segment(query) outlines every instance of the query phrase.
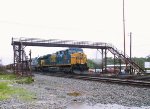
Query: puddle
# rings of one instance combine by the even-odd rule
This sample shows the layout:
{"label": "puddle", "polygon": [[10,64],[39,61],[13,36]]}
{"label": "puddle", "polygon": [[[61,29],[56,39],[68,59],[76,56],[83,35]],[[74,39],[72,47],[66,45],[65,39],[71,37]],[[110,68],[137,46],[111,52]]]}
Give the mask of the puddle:
{"label": "puddle", "polygon": [[69,104],[66,109],[150,109],[150,106],[135,107],[129,107],[115,104],[103,104],[89,105],[85,103],[77,102],[73,102]]}

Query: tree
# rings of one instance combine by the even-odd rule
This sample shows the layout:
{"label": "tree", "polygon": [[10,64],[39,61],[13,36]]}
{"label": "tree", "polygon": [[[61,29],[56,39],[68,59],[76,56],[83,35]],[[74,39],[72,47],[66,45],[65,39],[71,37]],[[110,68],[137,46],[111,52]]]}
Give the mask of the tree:
{"label": "tree", "polygon": [[[88,59],[87,64],[88,62],[88,67],[91,68],[101,68],[102,64],[101,66],[101,61],[100,60]],[[96,61],[97,61],[97,62],[96,63]]]}

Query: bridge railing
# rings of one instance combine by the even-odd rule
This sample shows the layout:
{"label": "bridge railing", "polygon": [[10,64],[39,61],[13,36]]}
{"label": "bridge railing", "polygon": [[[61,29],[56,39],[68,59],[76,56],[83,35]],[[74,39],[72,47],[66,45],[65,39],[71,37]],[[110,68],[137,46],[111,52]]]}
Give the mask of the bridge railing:
{"label": "bridge railing", "polygon": [[97,42],[83,41],[70,40],[66,40],[52,39],[46,40],[38,38],[26,38],[22,37],[20,38],[13,38],[13,41],[24,42],[39,43],[47,43],[52,44],[50,43],[55,44],[64,44],[79,45],[94,46],[102,46],[107,47],[108,46],[107,43],[101,42]]}

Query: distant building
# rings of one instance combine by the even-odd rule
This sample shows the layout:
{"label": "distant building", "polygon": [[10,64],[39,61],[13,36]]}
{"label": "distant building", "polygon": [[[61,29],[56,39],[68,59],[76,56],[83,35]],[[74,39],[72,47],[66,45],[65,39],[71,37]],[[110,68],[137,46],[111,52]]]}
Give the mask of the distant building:
{"label": "distant building", "polygon": [[[107,68],[114,68],[114,66],[119,68],[120,66],[119,64],[114,64],[116,65],[107,65]],[[126,68],[126,64],[121,64],[121,68],[121,69],[125,69]],[[127,66],[129,66],[128,64]]]}
{"label": "distant building", "polygon": [[144,65],[146,73],[150,73],[150,62],[145,62]]}
{"label": "distant building", "polygon": [[[114,70],[115,70],[115,72],[120,72],[120,65],[119,64],[115,64],[115,65],[107,65],[107,70],[111,72],[114,72]],[[128,73],[129,71],[127,69],[129,69],[129,65],[126,66],[126,64],[121,64],[121,71],[122,73]],[[125,72],[126,69],[127,71]],[[114,69],[115,68],[115,69]]]}

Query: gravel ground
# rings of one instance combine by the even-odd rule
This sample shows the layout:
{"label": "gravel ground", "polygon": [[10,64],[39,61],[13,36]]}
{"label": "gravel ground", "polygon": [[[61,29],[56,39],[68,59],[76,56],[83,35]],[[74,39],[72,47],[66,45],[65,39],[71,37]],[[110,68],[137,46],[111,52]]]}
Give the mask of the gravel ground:
{"label": "gravel ground", "polygon": [[[14,87],[19,87],[24,88],[30,91],[31,92],[35,93],[36,97],[31,101],[26,101],[18,99],[15,97],[12,98],[4,101],[0,101],[0,109],[75,109],[67,107],[69,106],[73,103],[79,103],[77,104],[83,103],[87,104],[91,106],[94,106],[98,104],[105,104],[103,105],[112,104],[125,106],[129,107],[125,109],[129,109],[134,107],[141,108],[145,105],[144,109],[149,109],[150,107],[150,88],[138,87],[123,85],[113,84],[100,82],[90,81],[81,80],[57,77],[53,77],[44,75],[35,74],[34,78],[35,82],[31,84],[27,85],[28,84],[14,84]],[[107,109],[108,105],[104,108]],[[87,108],[89,109],[93,109],[93,108]],[[95,108],[94,109],[98,109],[99,108]]]}

